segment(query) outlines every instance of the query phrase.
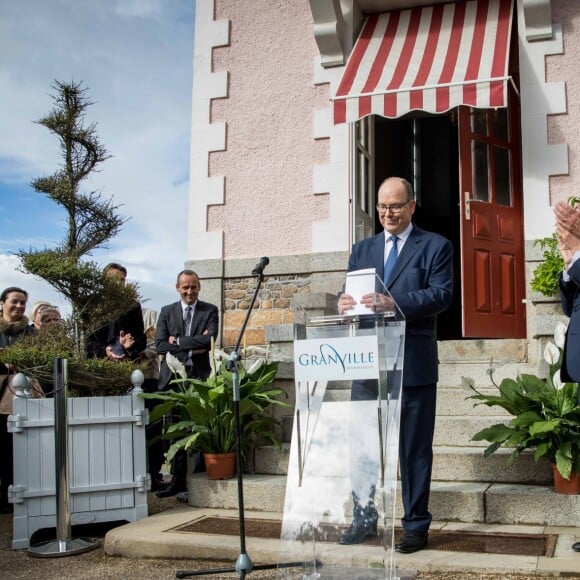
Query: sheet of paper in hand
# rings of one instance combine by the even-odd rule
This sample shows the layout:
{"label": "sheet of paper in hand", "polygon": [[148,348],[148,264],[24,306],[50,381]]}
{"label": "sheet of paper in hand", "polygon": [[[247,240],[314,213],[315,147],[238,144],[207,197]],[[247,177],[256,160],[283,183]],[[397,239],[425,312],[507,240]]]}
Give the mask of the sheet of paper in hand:
{"label": "sheet of paper in hand", "polygon": [[345,293],[353,297],[356,302],[354,308],[345,311],[344,314],[350,315],[361,314],[368,314],[373,313],[373,310],[361,304],[362,297],[366,294],[374,293],[376,290],[376,268],[368,268],[349,272],[346,274]]}

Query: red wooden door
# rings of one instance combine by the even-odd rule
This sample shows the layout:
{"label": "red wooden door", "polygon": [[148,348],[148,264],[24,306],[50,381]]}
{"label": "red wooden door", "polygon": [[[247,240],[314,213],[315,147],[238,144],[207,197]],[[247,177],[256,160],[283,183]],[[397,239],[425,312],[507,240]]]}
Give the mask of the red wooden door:
{"label": "red wooden door", "polygon": [[516,99],[511,96],[508,109],[484,110],[461,107],[459,113],[460,148],[461,257],[462,279],[462,324],[464,337],[521,338],[526,337],[525,306],[524,252],[519,117]]}

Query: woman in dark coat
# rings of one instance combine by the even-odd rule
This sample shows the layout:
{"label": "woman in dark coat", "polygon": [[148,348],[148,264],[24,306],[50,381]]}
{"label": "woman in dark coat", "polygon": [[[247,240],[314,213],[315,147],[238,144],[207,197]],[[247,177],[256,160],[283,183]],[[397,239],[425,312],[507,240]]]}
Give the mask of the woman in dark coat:
{"label": "woman in dark coat", "polygon": [[[7,431],[7,420],[11,412],[12,397],[8,383],[12,372],[6,365],[0,364],[0,513],[12,513],[12,505],[8,503],[8,488],[13,478],[13,461],[12,434]],[[27,292],[17,287],[8,287],[0,294],[0,349],[6,348],[22,337],[36,332],[35,328],[29,325],[29,320],[24,314],[28,297]]]}

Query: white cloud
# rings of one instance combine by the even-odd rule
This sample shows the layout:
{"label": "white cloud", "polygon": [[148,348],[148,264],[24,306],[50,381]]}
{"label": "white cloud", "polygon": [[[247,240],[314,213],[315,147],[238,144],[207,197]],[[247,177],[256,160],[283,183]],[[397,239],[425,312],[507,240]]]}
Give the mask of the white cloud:
{"label": "white cloud", "polygon": [[190,0],[120,0],[103,3],[86,3],[70,0],[30,0],[5,4],[0,22],[0,54],[10,55],[0,60],[0,174],[0,287],[20,285],[29,291],[31,301],[45,298],[63,307],[53,290],[43,282],[16,271],[17,259],[10,252],[31,247],[55,246],[65,234],[64,212],[53,203],[26,187],[34,178],[54,172],[60,162],[58,140],[34,121],[49,113],[53,103],[49,95],[55,79],[65,82],[82,80],[89,89],[87,95],[94,104],[87,112],[86,122],[97,122],[97,133],[112,157],[86,184],[85,191],[96,190],[120,206],[120,213],[131,219],[106,250],[98,252],[91,258],[102,264],[116,260],[128,266],[129,279],[138,283],[147,306],[156,309],[178,298],[174,288],[175,276],[186,260],[187,212],[187,191],[191,102],[194,3]]}
{"label": "white cloud", "polygon": [[53,304],[58,306],[61,312],[70,313],[70,307],[59,294],[44,281],[28,274],[22,272],[18,270],[19,262],[18,258],[10,255],[0,254],[0,292],[4,289],[11,286],[19,287],[27,291],[29,295],[28,305],[30,305],[39,300],[45,300]]}
{"label": "white cloud", "polygon": [[120,0],[117,4],[115,10],[118,14],[126,16],[148,17],[160,15],[162,12],[162,4],[161,0]]}

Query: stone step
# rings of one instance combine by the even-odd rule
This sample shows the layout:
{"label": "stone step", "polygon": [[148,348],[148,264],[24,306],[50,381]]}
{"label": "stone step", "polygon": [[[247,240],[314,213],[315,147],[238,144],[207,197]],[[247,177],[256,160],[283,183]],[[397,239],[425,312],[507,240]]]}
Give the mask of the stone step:
{"label": "stone step", "polygon": [[[437,416],[455,417],[476,416],[501,416],[510,417],[509,413],[500,407],[490,407],[470,398],[471,395],[476,395],[473,391],[460,387],[456,388],[442,388],[438,387],[437,394]],[[478,388],[478,391],[485,395],[497,395],[498,391],[495,387],[489,388]]]}
{"label": "stone step", "polygon": [[[486,441],[472,441],[473,436],[481,430],[500,423],[506,423],[510,417],[507,413],[502,415],[494,415],[487,413],[481,415],[451,416],[442,416],[438,415],[436,418],[434,438],[434,446],[465,447],[470,447],[477,448],[482,450],[490,444]],[[285,443],[290,443],[292,434],[293,417],[287,416],[281,419],[281,440]]]}
{"label": "stone step", "polygon": [[505,360],[512,362],[523,363],[527,361],[528,357],[528,346],[527,340],[521,339],[469,339],[465,340],[460,340],[438,341],[438,347],[439,359],[441,363],[476,363],[489,364],[490,360],[499,361]]}
{"label": "stone step", "polygon": [[[470,523],[551,525],[577,527],[580,510],[580,495],[568,495],[556,494],[551,486],[496,483],[492,484],[472,482],[446,482],[434,481],[431,488],[430,509],[435,521],[453,521]],[[286,478],[280,475],[243,475],[244,509],[262,512],[283,512]],[[188,477],[189,506],[222,509],[236,509],[238,505],[237,479],[217,481],[211,481],[202,473]],[[397,490],[396,517],[401,517],[400,494]],[[344,497],[345,513],[349,512],[349,499]]]}
{"label": "stone step", "polygon": [[536,462],[532,452],[525,452],[510,464],[511,451],[504,449],[500,449],[488,457],[484,456],[482,449],[469,447],[449,447],[439,446],[434,448],[433,479],[441,481],[453,481],[476,482],[534,484],[549,485],[552,480],[551,466],[547,460]]}
{"label": "stone step", "polygon": [[[516,379],[519,374],[538,374],[537,365],[530,363],[509,363],[495,368],[492,381],[489,374],[489,365],[477,363],[439,363],[439,381],[437,387],[439,396],[450,390],[459,391],[455,397],[460,397],[462,392],[464,399],[474,393],[465,383],[464,379],[472,380],[476,389],[486,394],[497,393],[497,387],[493,384],[499,385],[504,378]],[[294,391],[293,362],[279,362],[277,382],[281,383],[293,400]],[[334,381],[329,384],[327,389],[326,400],[349,400],[350,383],[345,381]]]}
{"label": "stone step", "polygon": [[[467,339],[459,340],[438,341],[438,349],[440,362],[467,362],[488,364],[490,360],[499,361],[507,360],[513,362],[522,363],[528,361],[528,341],[524,339]],[[294,332],[292,324],[280,324],[265,327],[265,339],[282,355],[283,359],[291,360],[293,356],[293,349]]]}
{"label": "stone step", "polygon": [[490,444],[486,441],[472,441],[472,437],[481,430],[496,424],[506,422],[506,416],[502,415],[483,415],[479,416],[437,416],[435,425],[434,446],[467,447],[472,447],[485,448]]}
{"label": "stone step", "polygon": [[[489,374],[489,364],[469,362],[458,363],[443,362],[439,364],[439,376],[438,389],[463,387],[462,379],[465,377],[473,380],[476,388],[495,388]],[[516,363],[511,362],[498,366],[494,367],[493,380],[498,386],[504,378],[509,378],[514,379],[520,374],[537,374],[537,365],[530,363]]]}
{"label": "stone step", "polygon": [[[434,445],[442,446],[475,447],[485,448],[489,445],[486,441],[471,441],[472,437],[482,429],[486,428],[498,423],[505,423],[509,417],[506,413],[500,414],[483,413],[467,415],[437,415],[435,428]],[[347,402],[341,401],[333,401],[322,406],[329,428],[344,430],[346,424],[348,428],[348,420]],[[290,415],[282,419],[283,429],[283,441],[287,442],[291,440],[292,423],[293,419]]]}
{"label": "stone step", "polygon": [[[510,371],[514,369],[525,368],[535,369],[536,365],[529,363],[528,340],[513,339],[481,340],[472,340],[438,341],[438,351],[440,366],[447,365],[453,365],[460,369],[468,370],[469,366],[476,366],[481,368],[485,374],[492,361],[496,365],[504,364]],[[266,327],[266,338],[269,342],[272,359],[291,363],[293,359],[293,331],[291,325],[279,325],[278,327]],[[497,375],[504,377],[502,373],[498,368]],[[489,382],[488,375],[485,382]],[[515,376],[514,372],[509,376]]]}
{"label": "stone step", "polygon": [[[502,416],[509,417],[509,413],[498,407],[489,407],[469,398],[474,392],[463,387],[447,388],[442,388],[438,385],[437,398],[437,416]],[[350,391],[347,387],[342,389],[328,389],[325,395],[325,401],[332,402],[341,402],[348,401],[350,397]],[[494,387],[477,388],[482,394],[491,395],[498,395],[498,390]]]}
{"label": "stone step", "polygon": [[[445,481],[484,482],[535,484],[549,484],[552,478],[551,467],[548,462],[543,460],[536,463],[531,452],[525,452],[510,465],[509,460],[511,452],[502,448],[487,458],[483,455],[483,450],[479,448],[467,447],[451,447],[439,446],[434,448],[433,480]],[[279,448],[269,446],[261,447],[256,456],[256,463],[247,465],[250,471],[262,474],[277,475],[283,475],[287,473],[290,449],[290,444],[284,444]]]}
{"label": "stone step", "polygon": [[[508,415],[501,407],[489,407],[470,397],[477,394],[472,390],[464,386],[444,387],[438,384],[437,391],[437,415],[445,416],[484,415]],[[335,403],[348,402],[350,398],[350,385],[343,382],[334,381],[327,386],[324,396],[324,402]],[[282,400],[294,406],[295,400],[294,384],[290,380],[277,381],[277,386],[285,391],[288,396]],[[479,392],[486,395],[497,395],[499,390],[495,387],[477,387]],[[283,414],[292,414],[290,411]]]}

